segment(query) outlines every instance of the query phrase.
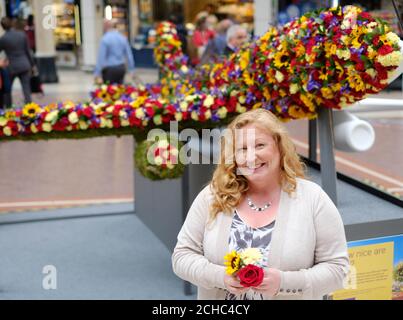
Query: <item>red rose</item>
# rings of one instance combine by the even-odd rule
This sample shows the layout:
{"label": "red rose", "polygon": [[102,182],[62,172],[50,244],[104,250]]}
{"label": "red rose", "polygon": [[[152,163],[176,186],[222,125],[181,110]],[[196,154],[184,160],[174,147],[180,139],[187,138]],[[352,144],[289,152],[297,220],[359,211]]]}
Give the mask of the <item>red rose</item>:
{"label": "red rose", "polygon": [[240,280],[240,284],[245,287],[255,287],[259,286],[262,282],[264,277],[264,270],[261,268],[250,264],[240,270],[237,274]]}

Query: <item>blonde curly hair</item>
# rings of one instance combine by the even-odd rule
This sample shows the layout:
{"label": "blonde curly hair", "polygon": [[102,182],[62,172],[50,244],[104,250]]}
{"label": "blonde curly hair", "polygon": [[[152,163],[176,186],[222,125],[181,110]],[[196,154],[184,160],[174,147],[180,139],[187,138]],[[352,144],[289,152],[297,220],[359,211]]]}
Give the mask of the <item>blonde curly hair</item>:
{"label": "blonde curly hair", "polygon": [[237,116],[229,125],[221,139],[220,161],[215,170],[210,184],[214,195],[213,201],[210,207],[210,217],[213,221],[220,212],[230,214],[240,203],[243,195],[249,188],[247,179],[244,176],[236,174],[237,165],[235,159],[235,131],[250,124],[255,125],[266,130],[271,134],[279,149],[280,157],[280,183],[282,190],[290,194],[296,190],[297,183],[296,178],[305,178],[305,174],[306,168],[296,151],[295,147],[284,125],[278,120],[274,114],[267,110],[263,109],[256,109]]}

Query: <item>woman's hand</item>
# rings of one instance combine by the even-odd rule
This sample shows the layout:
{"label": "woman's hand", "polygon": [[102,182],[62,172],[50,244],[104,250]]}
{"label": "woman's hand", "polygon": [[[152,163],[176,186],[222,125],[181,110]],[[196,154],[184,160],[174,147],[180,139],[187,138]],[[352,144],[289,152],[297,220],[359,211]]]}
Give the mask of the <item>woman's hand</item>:
{"label": "woman's hand", "polygon": [[276,269],[271,268],[269,269],[265,269],[265,272],[263,281],[258,287],[254,287],[253,290],[260,293],[264,295],[264,296],[271,297],[275,296],[278,292],[280,288],[281,280],[281,276],[280,271]]}
{"label": "woman's hand", "polygon": [[251,288],[246,288],[241,285],[239,280],[235,277],[234,276],[230,276],[226,274],[224,277],[224,283],[226,288],[229,292],[238,296],[248,291]]}

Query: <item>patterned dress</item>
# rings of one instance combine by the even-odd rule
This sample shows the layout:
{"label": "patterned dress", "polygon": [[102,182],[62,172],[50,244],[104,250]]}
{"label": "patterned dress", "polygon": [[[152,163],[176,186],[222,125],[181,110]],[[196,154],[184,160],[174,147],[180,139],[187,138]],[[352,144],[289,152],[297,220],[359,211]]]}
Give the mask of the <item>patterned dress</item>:
{"label": "patterned dress", "polygon": [[[267,257],[270,247],[273,229],[274,231],[275,221],[265,226],[258,228],[253,228],[247,225],[239,216],[237,211],[235,209],[235,212],[231,227],[229,242],[229,247],[230,251],[240,251],[249,248],[259,248],[263,250],[265,256]],[[227,291],[225,300],[263,300],[262,294],[250,290],[239,296],[237,296]]]}

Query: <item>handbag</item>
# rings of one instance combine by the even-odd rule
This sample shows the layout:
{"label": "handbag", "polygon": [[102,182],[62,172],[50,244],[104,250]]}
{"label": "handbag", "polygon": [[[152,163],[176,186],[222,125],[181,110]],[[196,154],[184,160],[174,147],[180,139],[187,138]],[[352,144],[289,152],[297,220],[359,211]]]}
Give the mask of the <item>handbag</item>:
{"label": "handbag", "polygon": [[39,93],[43,94],[44,93],[42,85],[42,82],[39,75],[39,72],[35,71],[37,72],[34,71],[30,79],[31,92],[34,93]]}

